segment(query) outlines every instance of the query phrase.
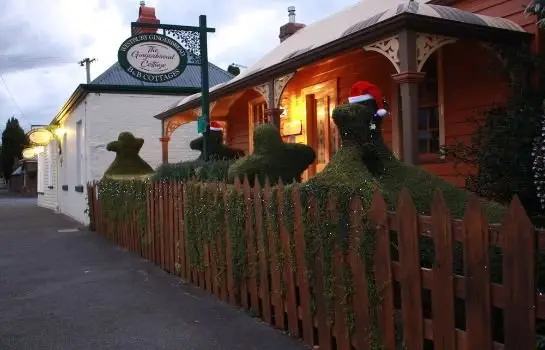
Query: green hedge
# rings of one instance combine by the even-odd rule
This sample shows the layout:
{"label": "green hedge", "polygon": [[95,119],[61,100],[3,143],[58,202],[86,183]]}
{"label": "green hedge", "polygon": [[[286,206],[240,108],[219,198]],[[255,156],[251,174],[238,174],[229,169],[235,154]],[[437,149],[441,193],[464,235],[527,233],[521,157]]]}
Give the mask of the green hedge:
{"label": "green hedge", "polygon": [[234,182],[235,178],[243,179],[246,175],[252,185],[257,176],[262,186],[267,178],[274,184],[280,179],[285,183],[290,183],[294,181],[300,181],[302,173],[314,162],[316,155],[313,149],[307,145],[291,143],[284,143],[279,130],[273,124],[263,124],[255,128],[254,133],[254,153],[239,159],[230,167],[228,175],[229,182]]}
{"label": "green hedge", "polygon": [[172,164],[164,164],[158,167],[153,177],[154,180],[160,180],[164,179],[169,180],[193,180],[209,182],[224,181],[227,179],[227,173],[230,166],[235,161],[231,160],[217,160],[206,162],[202,160],[194,160]]}

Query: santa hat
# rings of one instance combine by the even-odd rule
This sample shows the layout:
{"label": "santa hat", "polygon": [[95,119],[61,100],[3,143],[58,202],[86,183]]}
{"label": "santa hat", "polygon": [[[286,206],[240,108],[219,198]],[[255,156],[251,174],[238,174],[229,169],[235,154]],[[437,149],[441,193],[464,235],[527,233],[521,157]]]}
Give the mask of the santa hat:
{"label": "santa hat", "polygon": [[357,103],[373,99],[376,102],[378,109],[376,113],[377,116],[382,118],[388,113],[384,107],[384,100],[382,92],[379,88],[372,84],[368,82],[364,81],[358,81],[350,88],[349,95],[349,103]]}
{"label": "santa hat", "polygon": [[216,121],[211,121],[210,124],[210,131],[222,131],[221,125]]}

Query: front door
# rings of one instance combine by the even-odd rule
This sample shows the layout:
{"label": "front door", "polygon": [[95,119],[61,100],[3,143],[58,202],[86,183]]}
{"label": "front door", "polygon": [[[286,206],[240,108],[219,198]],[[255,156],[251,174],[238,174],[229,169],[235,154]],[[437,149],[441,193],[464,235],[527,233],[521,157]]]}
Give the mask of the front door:
{"label": "front door", "polygon": [[306,102],[307,122],[307,144],[313,148],[316,153],[316,160],[309,168],[307,172],[307,179],[322,171],[329,162],[338,149],[339,142],[338,133],[335,125],[331,117],[333,109],[335,108],[336,94],[336,83],[332,83],[320,84],[304,90]]}

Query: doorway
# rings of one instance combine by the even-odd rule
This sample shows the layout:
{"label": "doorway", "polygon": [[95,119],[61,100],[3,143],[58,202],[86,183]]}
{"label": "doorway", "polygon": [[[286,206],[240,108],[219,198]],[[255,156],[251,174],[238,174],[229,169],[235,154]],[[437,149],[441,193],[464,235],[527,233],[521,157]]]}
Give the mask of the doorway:
{"label": "doorway", "polygon": [[302,93],[306,103],[306,122],[307,144],[313,148],[316,153],[316,160],[307,170],[304,178],[309,179],[324,169],[338,149],[339,143],[338,131],[331,117],[337,101],[337,80],[332,80],[303,89]]}

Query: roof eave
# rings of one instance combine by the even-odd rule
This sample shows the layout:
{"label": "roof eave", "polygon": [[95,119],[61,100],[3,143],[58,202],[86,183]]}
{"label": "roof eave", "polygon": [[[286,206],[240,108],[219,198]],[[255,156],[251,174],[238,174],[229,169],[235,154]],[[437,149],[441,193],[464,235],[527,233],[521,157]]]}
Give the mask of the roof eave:
{"label": "roof eave", "polygon": [[[246,88],[260,84],[265,82],[273,77],[282,75],[301,67],[331,56],[363,45],[378,39],[390,36],[403,29],[409,29],[434,34],[450,36],[463,39],[468,38],[475,40],[483,40],[505,44],[519,44],[523,41],[530,41],[533,35],[529,33],[476,25],[432,17],[418,15],[410,13],[403,13],[373,26],[343,37],[265,69],[231,84],[211,92],[209,97],[210,101]],[[157,119],[162,120],[197,107],[201,105],[201,96],[183,105],[178,106],[154,116]]]}
{"label": "roof eave", "polygon": [[63,116],[68,113],[79,104],[80,101],[85,98],[86,95],[91,92],[110,92],[125,93],[158,94],[172,94],[176,95],[181,94],[192,94],[200,92],[201,88],[187,87],[141,86],[113,85],[95,84],[80,84],[65,103],[61,109],[56,115],[50,123],[50,125],[56,124],[63,119]]}
{"label": "roof eave", "polygon": [[91,92],[108,92],[131,93],[165,94],[193,94],[197,93],[201,91],[201,89],[197,87],[182,87],[160,86],[146,86],[124,85],[91,84],[82,84],[82,86],[86,91]]}
{"label": "roof eave", "polygon": [[83,88],[84,84],[80,84],[75,90],[70,97],[65,103],[50,123],[50,125],[58,124],[64,115],[71,111],[86,95],[87,91]]}

